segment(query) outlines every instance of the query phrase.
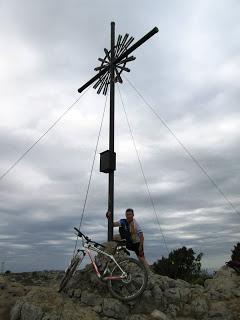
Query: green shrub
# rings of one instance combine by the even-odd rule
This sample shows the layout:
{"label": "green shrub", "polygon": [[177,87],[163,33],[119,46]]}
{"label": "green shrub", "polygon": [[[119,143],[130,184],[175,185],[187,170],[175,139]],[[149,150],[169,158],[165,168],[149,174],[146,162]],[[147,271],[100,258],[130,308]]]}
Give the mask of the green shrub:
{"label": "green shrub", "polygon": [[195,258],[195,253],[192,248],[187,249],[184,245],[184,247],[171,251],[168,258],[163,257],[159,260],[153,264],[153,268],[156,273],[163,275],[168,276],[174,279],[181,279],[187,281],[192,281],[195,279],[200,277],[201,263],[202,253],[198,254]]}
{"label": "green shrub", "polygon": [[234,247],[234,249],[232,251],[231,260],[234,261],[240,261],[240,243],[237,243]]}

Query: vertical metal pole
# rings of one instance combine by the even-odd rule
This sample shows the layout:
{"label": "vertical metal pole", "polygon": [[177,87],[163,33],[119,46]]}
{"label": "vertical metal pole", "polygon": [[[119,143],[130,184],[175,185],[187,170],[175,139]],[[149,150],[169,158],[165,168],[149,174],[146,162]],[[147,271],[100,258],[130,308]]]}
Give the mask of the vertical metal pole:
{"label": "vertical metal pole", "polygon": [[[114,110],[115,94],[114,67],[113,62],[115,59],[115,54],[114,50],[115,44],[115,23],[111,21],[111,59],[110,76],[111,74],[110,81],[110,116],[109,137],[109,149],[112,155],[114,152]],[[112,213],[111,217],[112,218],[108,220],[108,241],[112,241],[113,237],[113,232],[114,210],[114,171],[113,171],[109,173],[109,182],[108,203],[108,208],[111,213]]]}

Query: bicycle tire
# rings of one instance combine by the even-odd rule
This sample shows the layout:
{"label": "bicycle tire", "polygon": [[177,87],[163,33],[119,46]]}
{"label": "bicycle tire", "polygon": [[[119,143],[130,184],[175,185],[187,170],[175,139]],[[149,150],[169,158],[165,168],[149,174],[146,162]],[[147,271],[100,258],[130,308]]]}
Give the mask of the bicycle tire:
{"label": "bicycle tire", "polygon": [[[146,289],[148,278],[147,270],[143,264],[135,259],[131,258],[126,258],[118,263],[121,267],[128,275],[127,279],[115,280],[107,280],[108,288],[112,295],[120,300],[125,301],[129,301],[133,300],[142,294],[145,289]],[[115,265],[110,274],[110,276],[118,276],[122,274],[121,270]],[[140,284],[131,292],[128,287],[132,286],[134,282]],[[139,276],[140,282],[138,283],[138,278]]]}
{"label": "bicycle tire", "polygon": [[78,266],[82,260],[83,259],[83,255],[81,256],[78,254],[76,254],[72,259],[70,263],[70,264],[65,272],[65,273],[60,283],[58,292],[62,292],[66,287],[68,283],[74,274]]}

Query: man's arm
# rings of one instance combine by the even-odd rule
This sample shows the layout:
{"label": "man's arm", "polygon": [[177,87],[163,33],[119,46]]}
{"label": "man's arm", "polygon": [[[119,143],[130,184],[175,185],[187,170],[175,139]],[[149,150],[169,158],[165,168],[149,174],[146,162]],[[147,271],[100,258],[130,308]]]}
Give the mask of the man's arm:
{"label": "man's arm", "polygon": [[[120,227],[121,225],[119,221],[115,221],[114,223],[113,221],[113,227]],[[111,213],[109,210],[106,214],[106,218],[109,219],[110,219],[112,214]]]}
{"label": "man's arm", "polygon": [[140,240],[139,249],[139,251],[143,251],[144,238],[143,231],[139,224],[135,221],[136,231],[138,236]]}
{"label": "man's arm", "polygon": [[144,236],[143,233],[140,233],[139,235],[140,243],[139,247],[139,251],[142,251],[143,249],[144,240]]}

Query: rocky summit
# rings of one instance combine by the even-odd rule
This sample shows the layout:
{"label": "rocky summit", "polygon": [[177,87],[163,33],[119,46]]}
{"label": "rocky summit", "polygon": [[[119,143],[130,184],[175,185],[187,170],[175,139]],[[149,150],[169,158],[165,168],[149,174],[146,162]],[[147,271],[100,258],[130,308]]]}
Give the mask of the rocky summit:
{"label": "rocky summit", "polygon": [[169,320],[236,320],[240,320],[240,276],[231,268],[224,266],[214,275],[213,279],[206,280],[204,286],[190,284],[182,280],[176,280],[155,274],[150,275],[147,288],[141,296],[135,300],[127,303],[117,300],[111,296],[105,283],[99,281],[88,265],[84,270],[76,272],[65,293],[58,293],[58,285],[63,273],[59,272],[41,272],[4,275],[0,277],[0,320],[65,320],[98,319],[111,320],[115,319],[140,320],[154,319]]}

